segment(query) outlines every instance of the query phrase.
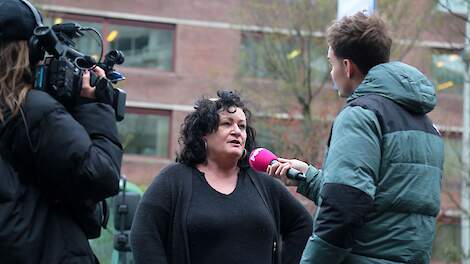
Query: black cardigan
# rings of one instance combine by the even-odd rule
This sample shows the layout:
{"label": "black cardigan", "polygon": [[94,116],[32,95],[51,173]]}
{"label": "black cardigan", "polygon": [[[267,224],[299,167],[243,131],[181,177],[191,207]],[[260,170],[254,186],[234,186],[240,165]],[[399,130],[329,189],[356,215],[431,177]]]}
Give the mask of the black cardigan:
{"label": "black cardigan", "polygon": [[[131,231],[131,244],[136,264],[151,263],[168,263],[177,264],[190,263],[187,232],[185,221],[192,193],[192,177],[195,177],[196,169],[180,164],[173,164],[164,169],[154,180],[145,193],[137,211]],[[266,174],[254,172],[250,167],[241,169],[250,178],[268,209],[272,215],[277,231],[276,256],[273,263],[299,263],[306,242],[312,231],[312,218],[305,209],[289,192],[281,183]]]}

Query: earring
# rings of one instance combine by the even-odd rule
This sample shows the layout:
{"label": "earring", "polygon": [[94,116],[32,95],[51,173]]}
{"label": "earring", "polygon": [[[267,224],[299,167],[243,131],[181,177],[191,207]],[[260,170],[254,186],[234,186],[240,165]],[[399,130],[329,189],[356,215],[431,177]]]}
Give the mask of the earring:
{"label": "earring", "polygon": [[207,153],[207,151],[208,147],[207,142],[206,140],[203,140],[204,144],[204,148]]}
{"label": "earring", "polygon": [[245,158],[247,154],[247,151],[244,147],[243,150],[242,155],[240,159],[244,159]]}

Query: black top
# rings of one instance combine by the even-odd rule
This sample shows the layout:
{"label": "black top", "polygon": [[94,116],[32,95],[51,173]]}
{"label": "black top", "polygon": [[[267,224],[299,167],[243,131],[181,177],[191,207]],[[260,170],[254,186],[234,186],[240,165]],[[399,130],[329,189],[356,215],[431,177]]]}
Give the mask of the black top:
{"label": "black top", "polygon": [[193,196],[190,203],[187,220],[189,248],[192,262],[197,264],[212,263],[234,264],[239,263],[272,263],[273,247],[275,236],[275,229],[272,217],[257,192],[254,185],[246,175],[238,175],[237,185],[233,192],[227,195],[217,191],[208,184],[203,173],[198,171],[193,179]]}
{"label": "black top", "polygon": [[[130,235],[132,250],[136,264],[156,263],[163,264],[169,263],[174,264],[193,264],[190,255],[187,220],[190,203],[194,196],[193,187],[193,178],[197,176],[198,172],[195,168],[180,164],[172,164],[162,170],[144,194],[136,213]],[[281,183],[264,173],[258,173],[247,167],[242,167],[240,174],[252,183],[266,210],[270,212],[275,226],[275,239],[276,245],[272,264],[298,264],[307,241],[312,231],[312,218],[305,209],[289,192]],[[239,247],[239,243],[231,243],[233,247]],[[244,263],[256,263],[250,261]]]}

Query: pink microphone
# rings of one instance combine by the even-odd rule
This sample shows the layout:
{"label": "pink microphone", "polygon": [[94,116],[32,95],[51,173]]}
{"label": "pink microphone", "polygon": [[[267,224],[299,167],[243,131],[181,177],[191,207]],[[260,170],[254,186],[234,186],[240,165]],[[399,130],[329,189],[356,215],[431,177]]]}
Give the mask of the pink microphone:
{"label": "pink microphone", "polygon": [[[255,148],[251,153],[249,159],[249,163],[252,168],[256,171],[262,172],[266,172],[267,167],[272,164],[277,163],[277,156],[270,151],[264,148]],[[301,181],[305,181],[306,177],[299,171],[293,168],[290,168],[287,173],[288,178]]]}

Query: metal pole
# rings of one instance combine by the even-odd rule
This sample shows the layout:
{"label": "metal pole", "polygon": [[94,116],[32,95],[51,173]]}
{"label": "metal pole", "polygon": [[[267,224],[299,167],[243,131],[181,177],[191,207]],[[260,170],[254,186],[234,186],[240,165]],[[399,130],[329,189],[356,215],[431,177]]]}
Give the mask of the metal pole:
{"label": "metal pole", "polygon": [[463,111],[462,150],[462,172],[461,195],[461,204],[462,208],[461,221],[461,244],[463,256],[462,263],[465,264],[470,264],[470,219],[469,217],[470,207],[469,171],[470,153],[469,139],[470,125],[469,119],[470,115],[470,63],[469,59],[470,51],[470,9],[467,9],[466,33],[465,38],[465,43],[464,58],[466,70],[464,76],[463,105]]}

